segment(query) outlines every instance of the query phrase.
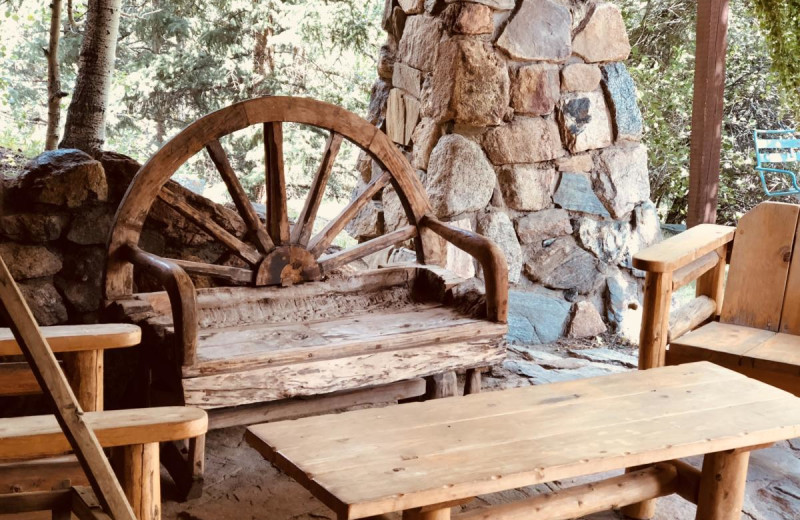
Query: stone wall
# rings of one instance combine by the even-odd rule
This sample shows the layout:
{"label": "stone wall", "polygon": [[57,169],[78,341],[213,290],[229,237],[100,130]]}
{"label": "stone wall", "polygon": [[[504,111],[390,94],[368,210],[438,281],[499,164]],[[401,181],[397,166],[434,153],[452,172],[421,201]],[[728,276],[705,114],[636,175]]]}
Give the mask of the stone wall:
{"label": "stone wall", "polygon": [[[382,47],[369,115],[407,155],[427,189],[437,217],[493,238],[507,255],[511,283],[511,339],[527,343],[549,342],[565,335],[573,337],[593,336],[610,328],[636,338],[640,314],[641,274],[631,268],[631,255],[661,238],[655,207],[650,201],[646,147],[641,143],[642,125],[634,84],[623,62],[631,50],[620,10],[611,3],[568,0],[387,0],[383,23],[388,42]],[[350,230],[362,239],[397,228],[405,222],[397,196],[388,188]],[[474,275],[478,266],[455,249],[448,250],[448,265],[466,276]],[[377,170],[364,155],[358,166],[365,184]]]}

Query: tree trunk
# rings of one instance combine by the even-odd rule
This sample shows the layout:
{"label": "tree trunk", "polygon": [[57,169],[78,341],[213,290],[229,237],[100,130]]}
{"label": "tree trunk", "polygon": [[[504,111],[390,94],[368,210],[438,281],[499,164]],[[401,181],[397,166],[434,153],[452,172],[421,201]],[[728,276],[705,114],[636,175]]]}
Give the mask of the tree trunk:
{"label": "tree trunk", "polygon": [[72,100],[68,109],[64,137],[59,148],[76,148],[91,154],[99,153],[105,141],[105,122],[110,88],[114,64],[119,25],[121,0],[89,0],[85,31],[80,53],[78,75]]}
{"label": "tree trunk", "polygon": [[51,14],[49,40],[49,47],[45,52],[48,69],[48,114],[45,149],[50,151],[57,148],[59,136],[59,129],[61,116],[60,105],[61,98],[65,96],[61,89],[59,66],[58,58],[59,48],[62,4],[61,0],[51,0]]}

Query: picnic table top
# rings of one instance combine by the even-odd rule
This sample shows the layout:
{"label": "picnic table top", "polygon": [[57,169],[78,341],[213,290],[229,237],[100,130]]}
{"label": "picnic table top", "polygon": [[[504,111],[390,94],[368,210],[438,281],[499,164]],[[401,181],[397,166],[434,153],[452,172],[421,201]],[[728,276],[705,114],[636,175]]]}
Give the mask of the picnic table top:
{"label": "picnic table top", "polygon": [[752,447],[800,436],[800,398],[706,361],[683,365],[437,400],[250,426],[246,440],[265,457],[312,492],[342,518],[354,519],[472,497],[478,495],[638,465],[739,448]]}

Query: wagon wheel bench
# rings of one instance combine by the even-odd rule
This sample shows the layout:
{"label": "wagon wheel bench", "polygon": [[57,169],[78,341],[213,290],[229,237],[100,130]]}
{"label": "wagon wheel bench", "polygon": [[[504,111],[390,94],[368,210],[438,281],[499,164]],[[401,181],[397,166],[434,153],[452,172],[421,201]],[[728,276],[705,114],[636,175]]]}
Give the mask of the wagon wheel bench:
{"label": "wagon wheel bench", "polygon": [[[211,428],[333,410],[371,402],[391,402],[424,394],[433,397],[453,395],[456,370],[467,370],[468,391],[480,389],[480,370],[504,359],[507,310],[507,265],[501,249],[485,237],[441,222],[434,216],[422,183],[408,161],[383,132],[359,117],[336,106],[304,98],[268,97],[241,102],[199,119],[164,145],[137,173],[119,207],[110,236],[104,289],[109,319],[140,324],[148,350],[150,405],[194,405],[209,411]],[[224,182],[247,230],[238,235],[226,229],[221,219],[200,212],[168,182],[173,173],[198,153],[207,153]],[[185,258],[168,259],[144,250],[140,240],[145,221],[156,204],[160,211],[174,211],[228,252],[209,264]],[[301,212],[293,225],[289,222],[283,152],[284,123],[298,123],[328,134],[322,157]],[[316,234],[314,224],[340,147],[345,139],[370,155],[379,170],[356,198]],[[240,182],[223,147],[224,137],[252,126],[263,128],[267,204],[265,222],[261,221]],[[337,236],[383,188],[391,185],[401,201],[408,225],[341,251],[329,248]],[[446,240],[469,254],[480,264],[485,282],[485,296],[459,287],[462,281],[441,267]],[[370,254],[413,240],[416,264],[369,270],[344,269]],[[165,292],[138,293],[133,284],[133,268],[158,280]],[[196,289],[191,276],[211,277],[222,286]],[[195,459],[187,462],[198,472],[202,469],[202,446],[192,446]],[[180,462],[181,454],[173,452],[166,460]]]}
{"label": "wagon wheel bench", "polygon": [[[740,518],[750,450],[800,435],[800,398],[706,361],[685,365],[417,403],[251,426],[246,433],[246,440],[273,464],[299,482],[337,514],[340,520],[360,519],[404,510],[404,520],[448,520],[452,507],[479,495],[624,468],[647,466],[617,477],[508,504],[469,511],[453,517],[459,520],[550,520],[569,519],[674,493],[698,505],[697,520],[731,520]],[[676,459],[705,454],[702,472]]]}

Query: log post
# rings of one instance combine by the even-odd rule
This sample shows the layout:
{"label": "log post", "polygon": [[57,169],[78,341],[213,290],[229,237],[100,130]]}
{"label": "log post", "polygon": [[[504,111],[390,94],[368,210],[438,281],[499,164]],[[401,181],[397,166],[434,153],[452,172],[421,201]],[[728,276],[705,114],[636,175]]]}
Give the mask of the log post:
{"label": "log post", "polygon": [[466,378],[464,391],[464,395],[468,395],[473,394],[480,393],[481,389],[482,379],[482,368],[474,368],[466,370]]}
{"label": "log post", "polygon": [[115,455],[119,456],[115,462],[120,483],[138,520],[161,520],[161,514],[159,443],[148,443],[139,445],[124,446],[117,449]]}
{"label": "log post", "polygon": [[64,354],[64,371],[67,378],[79,403],[84,411],[103,411],[103,350],[90,350]]}
{"label": "log post", "polygon": [[420,508],[404,511],[403,514],[402,520],[451,520],[451,511],[450,507],[445,507],[443,508],[426,510],[426,508]]}
{"label": "log post", "polygon": [[639,369],[643,370],[653,368],[665,366],[666,350],[669,326],[669,317],[672,289],[672,272],[659,273],[653,272],[648,272],[645,279],[642,324],[640,333],[639,360]]}
{"label": "log post", "polygon": [[696,520],[737,520],[741,518],[750,452],[746,451],[737,451],[733,452],[718,452],[705,455],[701,475]]}
{"label": "log post", "polygon": [[427,386],[425,399],[434,399],[457,396],[457,378],[454,371],[445,372],[426,377],[426,382]]}

